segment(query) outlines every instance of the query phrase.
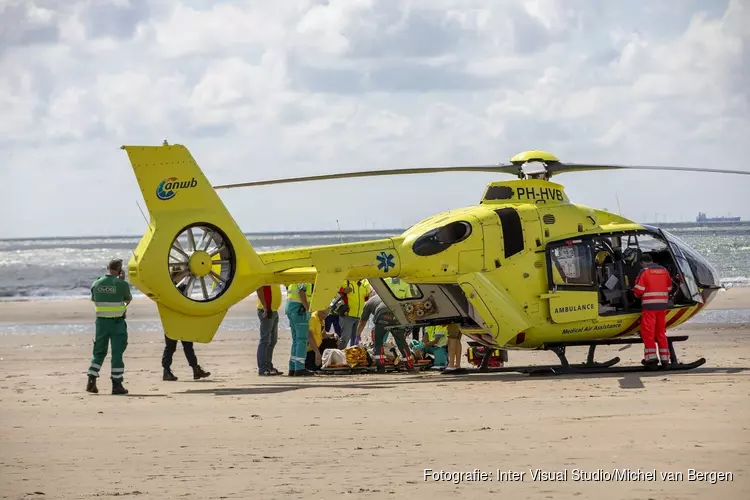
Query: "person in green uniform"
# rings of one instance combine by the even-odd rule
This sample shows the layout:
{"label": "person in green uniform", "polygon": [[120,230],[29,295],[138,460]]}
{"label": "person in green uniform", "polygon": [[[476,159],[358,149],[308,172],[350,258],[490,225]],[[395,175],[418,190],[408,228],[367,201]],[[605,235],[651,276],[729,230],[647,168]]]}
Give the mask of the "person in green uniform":
{"label": "person in green uniform", "polygon": [[360,320],[357,329],[357,335],[360,336],[366,325],[372,315],[374,326],[374,341],[373,352],[378,373],[386,372],[382,353],[384,341],[390,330],[396,344],[402,356],[405,361],[408,372],[417,373],[417,370],[413,366],[411,358],[412,354],[406,343],[405,336],[405,329],[400,324],[398,320],[389,308],[373,290],[371,296],[364,306]]}
{"label": "person in green uniform", "polygon": [[132,298],[129,285],[124,279],[121,259],[113,259],[108,266],[108,273],[94,281],[91,288],[91,299],[95,304],[96,319],[95,321],[96,331],[93,349],[93,354],[88,371],[88,384],[86,390],[92,393],[99,393],[95,382],[108,351],[110,341],[112,346],[111,367],[112,394],[129,394],[123,386],[124,370],[123,354],[127,346],[127,340],[126,309]]}

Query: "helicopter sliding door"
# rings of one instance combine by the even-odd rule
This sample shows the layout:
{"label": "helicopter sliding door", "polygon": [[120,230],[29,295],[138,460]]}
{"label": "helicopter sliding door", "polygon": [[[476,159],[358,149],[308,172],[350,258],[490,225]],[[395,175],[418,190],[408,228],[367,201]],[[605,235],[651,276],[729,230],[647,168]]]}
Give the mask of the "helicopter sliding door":
{"label": "helicopter sliding door", "polygon": [[411,284],[398,278],[369,279],[370,284],[384,303],[389,307],[398,321],[403,325],[420,325],[438,324],[442,322],[462,322],[468,311],[468,302],[460,289],[455,285],[425,284]]}
{"label": "helicopter sliding door", "polygon": [[599,309],[597,277],[595,271],[594,246],[591,241],[577,239],[549,244],[546,251],[550,292],[541,297],[549,299],[550,318],[556,323],[565,323],[589,320],[597,318]]}

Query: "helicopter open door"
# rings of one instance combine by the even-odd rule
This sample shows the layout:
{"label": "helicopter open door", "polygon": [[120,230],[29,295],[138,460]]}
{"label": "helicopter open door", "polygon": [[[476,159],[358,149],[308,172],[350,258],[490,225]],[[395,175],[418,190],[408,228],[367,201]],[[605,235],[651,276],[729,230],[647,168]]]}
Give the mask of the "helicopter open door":
{"label": "helicopter open door", "polygon": [[591,241],[576,239],[549,244],[546,251],[550,292],[540,297],[549,299],[550,318],[556,323],[564,323],[588,320],[597,318],[599,313],[598,287],[596,274],[594,246]]}
{"label": "helicopter open door", "polygon": [[458,285],[452,284],[410,284],[398,278],[369,279],[370,284],[401,324],[426,326],[448,322],[463,323],[464,317],[468,315],[469,307],[468,301]]}
{"label": "helicopter open door", "polygon": [[513,337],[531,327],[531,322],[516,305],[508,293],[483,277],[481,273],[466,273],[459,284],[409,284],[397,278],[374,279],[369,282],[402,325],[426,326],[453,323],[458,323],[469,337],[484,344],[497,347],[505,344]]}

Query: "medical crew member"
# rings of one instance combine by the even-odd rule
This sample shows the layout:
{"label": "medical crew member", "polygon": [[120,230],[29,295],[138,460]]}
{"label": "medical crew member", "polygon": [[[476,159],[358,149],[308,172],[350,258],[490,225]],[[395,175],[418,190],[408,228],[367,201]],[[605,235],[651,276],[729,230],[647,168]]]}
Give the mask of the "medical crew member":
{"label": "medical crew member", "polygon": [[[384,279],[395,297],[401,300],[420,296],[415,287],[397,277],[393,277]],[[419,327],[415,327],[411,329],[412,338],[418,341],[419,331]]]}
{"label": "medical crew member", "polygon": [[371,292],[371,287],[367,279],[356,281],[345,281],[339,291],[344,296],[344,302],[350,307],[346,314],[338,317],[340,328],[340,336],[338,349],[345,349],[351,340],[353,345],[358,345],[360,338],[357,334],[357,326],[365,304],[368,299]]}
{"label": "medical crew member", "polygon": [[448,352],[447,348],[448,340],[448,331],[446,325],[439,325],[425,327],[425,338],[423,342],[425,352],[433,355],[435,360],[433,366],[436,368],[446,367],[448,363]]}
{"label": "medical crew member", "polygon": [[95,304],[96,319],[95,324],[95,337],[93,349],[93,354],[88,371],[88,382],[86,390],[92,393],[98,393],[96,382],[102,365],[106,357],[110,341],[112,346],[111,368],[112,394],[129,394],[123,386],[124,372],[123,354],[127,346],[127,327],[125,318],[127,306],[132,299],[129,283],[125,282],[121,259],[113,259],[108,266],[108,273],[94,281],[91,287],[91,299]]}
{"label": "medical crew member", "polygon": [[[396,327],[400,325],[399,321],[382,300],[373,290],[368,301],[364,306],[361,318],[358,327],[357,334],[361,335],[371,315],[375,326],[374,331],[374,338],[373,355],[374,355],[378,372],[385,372],[383,346],[385,338],[388,333],[385,328],[392,327]],[[413,366],[411,358],[411,352],[407,346],[403,329],[396,328],[389,331],[392,335],[401,355],[406,362],[407,368],[409,372],[417,373],[417,370]]]}
{"label": "medical crew member", "polygon": [[285,308],[286,314],[289,320],[292,337],[291,355],[289,365],[289,376],[307,376],[314,374],[305,368],[305,364],[308,339],[308,331],[310,315],[309,308],[309,304],[312,298],[312,283],[295,283],[287,285],[287,302]]}
{"label": "medical crew member", "polygon": [[[310,316],[308,331],[308,340],[305,364],[305,368],[310,371],[317,371],[321,369],[322,365],[323,342],[332,334],[326,334],[325,329],[325,322],[327,314],[327,310],[314,311]],[[336,344],[334,340],[334,349]]]}
{"label": "medical crew member", "polygon": [[643,254],[639,261],[642,267],[633,290],[635,296],[641,298],[641,305],[642,313],[640,330],[645,352],[643,364],[652,369],[658,367],[659,359],[665,369],[669,365],[670,357],[666,335],[666,311],[668,307],[669,295],[672,288],[672,280],[667,269],[653,262],[652,257],[648,254]]}
{"label": "medical crew member", "polygon": [[260,339],[257,351],[257,358],[258,374],[262,376],[268,376],[281,375],[284,374],[275,368],[272,361],[273,351],[278,339],[278,331],[279,317],[278,313],[281,303],[281,286],[277,284],[275,285],[265,285],[257,290],[257,311],[260,322]]}
{"label": "medical crew member", "polygon": [[409,298],[417,296],[412,286],[408,283],[396,277],[391,278],[384,279],[396,298],[402,299]]}

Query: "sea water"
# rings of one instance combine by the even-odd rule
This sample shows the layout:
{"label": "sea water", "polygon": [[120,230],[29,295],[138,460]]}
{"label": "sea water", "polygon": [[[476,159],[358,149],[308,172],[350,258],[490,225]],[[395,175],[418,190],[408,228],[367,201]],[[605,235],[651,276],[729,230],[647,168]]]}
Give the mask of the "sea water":
{"label": "sea water", "polygon": [[[45,300],[65,298],[88,298],[91,283],[105,272],[104,267],[111,258],[120,258],[127,263],[139,241],[139,237],[129,236],[82,238],[51,238],[0,240],[0,300]],[[725,287],[750,286],[750,225],[740,224],[720,227],[686,226],[667,229],[682,239],[709,260],[717,270]],[[249,241],[257,251],[262,251],[386,238],[400,234],[402,230],[378,230],[336,232],[275,233],[245,234]],[[709,311],[699,313],[691,322],[720,323],[742,323],[750,321],[750,310]],[[221,330],[242,330],[257,328],[257,317],[250,315],[245,319],[227,319],[222,323]],[[79,325],[46,325],[45,332],[57,331],[71,333],[91,330],[90,321]],[[161,331],[160,322],[131,320],[128,325],[131,331]],[[33,325],[9,325],[0,319],[0,334],[26,333]],[[142,294],[133,289],[134,297]]]}
{"label": "sea water", "polygon": [[[141,238],[132,236],[114,236],[103,238],[52,238],[0,240],[0,300],[36,300],[83,297],[89,297],[91,284],[96,278],[106,273],[106,265],[112,258],[120,258],[127,264]],[[290,248],[352,242],[391,237],[402,231],[396,230],[382,232],[370,230],[341,233],[331,232],[246,234],[254,249],[259,252]],[[141,295],[139,291],[133,288],[133,296]]]}

